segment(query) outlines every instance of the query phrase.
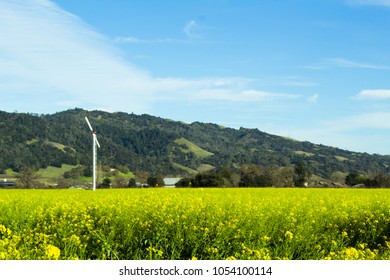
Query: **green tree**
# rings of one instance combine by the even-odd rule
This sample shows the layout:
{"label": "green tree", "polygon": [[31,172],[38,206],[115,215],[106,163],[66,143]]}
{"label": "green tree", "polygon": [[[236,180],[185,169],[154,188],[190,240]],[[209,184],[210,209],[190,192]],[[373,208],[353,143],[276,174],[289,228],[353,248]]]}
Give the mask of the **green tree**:
{"label": "green tree", "polygon": [[128,182],[128,188],[135,188],[136,186],[136,180],[134,178],[130,178],[130,180]]}
{"label": "green tree", "polygon": [[241,179],[239,183],[240,188],[241,187],[269,187],[274,185],[273,178],[273,167],[260,166],[252,165],[244,165],[241,171]]}
{"label": "green tree", "polygon": [[273,178],[274,186],[277,187],[290,187],[294,186],[293,177],[294,179],[294,169],[291,167],[282,167],[274,171]]}
{"label": "green tree", "polygon": [[149,187],[162,187],[164,186],[164,182],[162,178],[163,177],[157,176],[152,176],[147,178],[147,183]]}
{"label": "green tree", "polygon": [[294,179],[293,179],[295,188],[296,187],[305,187],[308,182],[309,176],[310,178],[310,173],[308,172],[306,167],[303,161],[300,161],[295,165],[294,170]]}
{"label": "green tree", "polygon": [[90,165],[86,167],[83,169],[83,176],[90,177],[94,176],[93,175],[93,173],[92,166]]}
{"label": "green tree", "polygon": [[220,174],[212,173],[200,173],[195,176],[193,184],[194,187],[218,187],[223,186],[224,182],[224,181],[221,175]]}
{"label": "green tree", "polygon": [[64,172],[63,177],[66,179],[73,178],[77,178],[83,175],[85,168],[84,166],[79,166],[69,170],[71,171]]}
{"label": "green tree", "polygon": [[114,178],[113,177],[113,181],[112,184],[114,188],[127,188],[129,183],[128,180],[128,178],[122,176],[118,176]]}
{"label": "green tree", "polygon": [[385,188],[389,188],[390,186],[390,175],[384,174],[385,173],[380,173],[376,175],[375,178],[378,183],[378,187]]}
{"label": "green tree", "polygon": [[188,187],[192,187],[193,185],[193,183],[194,179],[190,178],[183,178],[179,180],[175,185],[175,187],[183,188]]}
{"label": "green tree", "polygon": [[110,188],[111,184],[111,179],[109,178],[104,178],[101,184],[101,188]]}
{"label": "green tree", "polygon": [[350,186],[352,186],[360,184],[366,184],[368,178],[356,172],[352,172],[347,175],[345,179],[345,183]]}
{"label": "green tree", "polygon": [[273,181],[271,176],[270,175],[262,174],[258,175],[250,174],[244,174],[241,179],[241,180],[239,184],[240,187],[269,187],[273,185]]}
{"label": "green tree", "polygon": [[21,187],[24,188],[32,188],[36,187],[41,184],[38,181],[39,176],[35,170],[29,167],[23,167],[16,176]]}

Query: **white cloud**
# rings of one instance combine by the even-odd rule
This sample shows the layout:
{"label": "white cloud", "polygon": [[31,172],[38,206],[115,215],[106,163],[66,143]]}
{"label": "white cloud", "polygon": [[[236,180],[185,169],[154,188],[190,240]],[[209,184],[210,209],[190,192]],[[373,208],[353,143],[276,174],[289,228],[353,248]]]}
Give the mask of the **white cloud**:
{"label": "white cloud", "polygon": [[374,90],[369,89],[359,92],[355,97],[355,98],[361,100],[365,100],[369,99],[376,100],[390,99],[390,90],[386,89],[378,89]]}
{"label": "white cloud", "polygon": [[[37,103],[40,111],[48,107],[45,101],[50,101],[58,103],[87,104],[98,104],[110,101],[111,97],[123,98],[132,90],[139,88],[149,79],[148,74],[123,61],[118,54],[118,51],[111,46],[106,38],[96,32],[77,17],[66,12],[50,1],[40,0],[30,1],[1,1],[0,6],[0,17],[3,21],[0,25],[0,32],[2,36],[0,43],[0,60],[2,67],[0,68],[1,96],[7,96],[15,103],[21,103],[28,102],[25,107]],[[24,94],[29,98],[18,99],[19,94]],[[146,98],[140,96],[140,103],[146,105],[142,100]]]}
{"label": "white cloud", "polygon": [[200,32],[201,28],[199,24],[194,20],[190,20],[190,21],[186,23],[185,27],[183,29],[184,33],[190,38],[202,37]]}
{"label": "white cloud", "polygon": [[226,101],[249,102],[273,102],[285,100],[289,100],[296,99],[300,97],[299,95],[280,93],[276,93],[260,91],[256,90],[240,90],[242,91],[237,90],[217,88],[213,89],[208,88],[201,90],[197,96],[197,98],[205,100],[222,100]]}
{"label": "white cloud", "polygon": [[[223,101],[268,101],[296,98],[296,95],[269,93],[251,89],[249,79],[237,77],[224,77],[192,79],[171,77],[159,78],[129,63],[122,58],[119,50],[114,47],[111,40],[100,34],[76,16],[65,11],[49,0],[2,0],[0,4],[0,61],[0,93],[2,98],[1,109],[35,112],[49,112],[67,109],[66,106],[76,106],[88,109],[105,108],[112,110],[140,113],[150,112],[153,105],[160,100],[206,100],[215,99]],[[196,35],[198,24],[191,20],[184,29],[188,36]],[[121,40],[132,42],[143,42],[139,38],[129,37]]]}
{"label": "white cloud", "polygon": [[132,36],[122,37],[118,37],[114,38],[114,42],[119,43],[131,43],[154,44],[162,44],[177,43],[181,44],[190,43],[192,39],[199,38],[203,37],[202,36],[202,28],[197,21],[193,20],[189,20],[185,25],[183,29],[184,34],[188,37],[184,39],[170,38],[161,38],[143,39],[136,37]]}

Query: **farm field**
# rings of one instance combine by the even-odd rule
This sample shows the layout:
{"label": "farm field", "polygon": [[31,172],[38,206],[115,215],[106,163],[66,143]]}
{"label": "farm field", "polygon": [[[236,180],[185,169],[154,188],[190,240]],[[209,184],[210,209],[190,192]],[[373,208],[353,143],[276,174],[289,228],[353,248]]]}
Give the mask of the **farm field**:
{"label": "farm field", "polygon": [[363,189],[297,189],[255,188],[185,189],[163,189],[132,189],[87,191],[83,190],[0,190],[0,260],[27,259],[35,260],[44,259],[143,259],[199,260],[254,259],[318,260],[327,259],[390,259],[390,190],[382,189],[371,190]]}

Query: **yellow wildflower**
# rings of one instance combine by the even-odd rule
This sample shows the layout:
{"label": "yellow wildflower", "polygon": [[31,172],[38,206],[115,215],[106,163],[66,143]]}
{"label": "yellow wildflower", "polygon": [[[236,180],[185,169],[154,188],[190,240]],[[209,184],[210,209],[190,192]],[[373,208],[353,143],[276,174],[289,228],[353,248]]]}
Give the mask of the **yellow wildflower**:
{"label": "yellow wildflower", "polygon": [[286,231],[285,236],[286,237],[291,240],[292,238],[293,240],[293,236],[294,236],[292,232],[290,231]]}
{"label": "yellow wildflower", "polygon": [[59,257],[61,252],[59,248],[53,245],[49,244],[48,244],[45,249],[46,256],[50,259],[58,260]]}

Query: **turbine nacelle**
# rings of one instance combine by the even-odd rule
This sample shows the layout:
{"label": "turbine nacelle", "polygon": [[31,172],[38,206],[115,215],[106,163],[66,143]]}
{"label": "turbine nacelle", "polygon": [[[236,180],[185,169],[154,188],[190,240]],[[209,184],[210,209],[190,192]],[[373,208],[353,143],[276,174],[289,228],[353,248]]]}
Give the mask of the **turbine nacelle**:
{"label": "turbine nacelle", "polygon": [[96,136],[96,132],[92,127],[87,117],[85,117],[85,119],[92,133],[94,138],[94,142],[96,143],[99,148],[100,148],[100,145],[98,141]]}

